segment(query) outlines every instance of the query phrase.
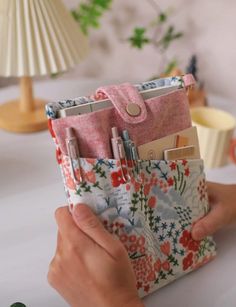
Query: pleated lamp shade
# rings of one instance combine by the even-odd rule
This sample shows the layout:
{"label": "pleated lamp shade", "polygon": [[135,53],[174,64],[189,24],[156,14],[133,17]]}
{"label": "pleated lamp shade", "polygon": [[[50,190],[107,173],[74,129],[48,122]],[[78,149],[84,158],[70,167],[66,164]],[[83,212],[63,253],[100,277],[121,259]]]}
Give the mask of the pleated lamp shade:
{"label": "pleated lamp shade", "polygon": [[78,25],[64,5],[61,0],[0,0],[0,76],[18,76],[34,76],[47,75],[64,71],[74,66],[82,60],[87,52],[87,42]]}
{"label": "pleated lamp shade", "polygon": [[84,58],[87,53],[88,49],[87,41],[76,22],[61,0],[0,0],[0,76],[7,77],[11,76],[20,77],[21,94],[19,99],[0,105],[0,127],[9,131],[18,132],[31,132],[46,129],[47,123],[44,110],[45,102],[41,100],[33,98],[32,83],[31,77],[36,76],[49,75],[65,71],[79,63]]}

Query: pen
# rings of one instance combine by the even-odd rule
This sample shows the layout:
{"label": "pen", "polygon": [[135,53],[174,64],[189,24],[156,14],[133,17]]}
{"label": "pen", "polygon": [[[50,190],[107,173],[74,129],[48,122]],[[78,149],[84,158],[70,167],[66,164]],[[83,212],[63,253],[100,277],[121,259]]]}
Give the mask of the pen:
{"label": "pen", "polygon": [[129,160],[133,160],[137,161],[139,159],[138,156],[137,149],[133,141],[130,139],[129,134],[127,130],[123,130],[122,133],[123,138],[124,142],[124,146],[126,154],[127,159]]}
{"label": "pen", "polygon": [[121,137],[119,136],[117,127],[113,127],[112,130],[112,136],[111,141],[112,145],[113,155],[114,159],[126,159],[126,156],[123,141]]}
{"label": "pen", "polygon": [[74,162],[75,160],[78,164],[78,167],[80,171],[80,163],[79,159],[80,159],[79,147],[74,131],[75,130],[71,127],[68,128],[66,128],[66,144],[68,155],[70,159],[72,169],[73,179],[78,183],[80,183],[82,180],[81,172],[79,171],[79,182],[77,178],[77,177],[75,173]]}
{"label": "pen", "polygon": [[126,156],[124,146],[122,138],[119,136],[117,127],[113,127],[112,130],[112,136],[111,140],[113,155],[114,159],[116,159],[120,161],[121,172],[122,174],[122,178],[124,182],[127,182],[130,177],[129,174],[125,175],[122,164],[123,160],[124,161],[127,167],[127,163]]}

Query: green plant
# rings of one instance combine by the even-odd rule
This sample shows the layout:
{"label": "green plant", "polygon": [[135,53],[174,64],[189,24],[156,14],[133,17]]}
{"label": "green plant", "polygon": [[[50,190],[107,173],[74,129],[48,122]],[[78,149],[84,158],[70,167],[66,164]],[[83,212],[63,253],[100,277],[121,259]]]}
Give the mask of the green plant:
{"label": "green plant", "polygon": [[[139,26],[135,27],[130,35],[127,40],[132,47],[142,50],[146,45],[151,45],[155,47],[165,63],[165,67],[161,70],[167,74],[171,72],[177,65],[178,63],[176,59],[167,59],[166,53],[174,41],[178,40],[183,36],[183,32],[176,30],[174,26],[169,22],[170,16],[171,15],[169,11],[162,11],[159,6],[155,0],[146,0],[152,7],[156,13],[156,17],[152,20],[151,20],[147,26]],[[85,34],[88,34],[90,28],[99,28],[100,24],[100,20],[103,15],[106,11],[110,9],[113,0],[84,0],[76,9],[72,10],[72,14],[76,21],[79,23],[82,30]]]}
{"label": "green plant", "polygon": [[109,9],[112,2],[112,0],[87,0],[87,1],[80,4],[78,6],[76,9],[72,10],[72,14],[76,21],[79,22],[81,28],[84,33],[87,34],[90,27],[94,28],[98,28],[100,25],[100,19],[104,13],[106,11]]}
{"label": "green plant", "polygon": [[22,303],[18,302],[17,302],[13,304],[9,307],[25,307],[27,306]]}

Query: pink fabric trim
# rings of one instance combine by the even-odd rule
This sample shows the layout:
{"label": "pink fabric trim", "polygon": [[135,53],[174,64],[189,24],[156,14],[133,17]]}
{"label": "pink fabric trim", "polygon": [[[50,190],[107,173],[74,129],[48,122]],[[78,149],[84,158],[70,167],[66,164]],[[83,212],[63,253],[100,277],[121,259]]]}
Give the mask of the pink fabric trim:
{"label": "pink fabric trim", "polygon": [[[96,95],[100,94],[101,93],[105,94],[113,104],[119,114],[126,123],[135,124],[137,124],[143,122],[147,117],[147,112],[146,107],[144,101],[142,97],[136,88],[132,85],[128,83],[123,83],[125,84],[108,86],[101,87],[96,91]],[[141,111],[140,115],[136,116],[137,117],[131,116],[127,113],[126,108],[129,103],[134,103],[140,106]]]}
{"label": "pink fabric trim", "polygon": [[126,123],[116,108],[112,107],[95,112],[77,116],[72,116],[64,118],[60,118],[52,121],[52,126],[54,131],[60,148],[63,153],[67,154],[65,139],[65,127],[73,127],[79,142],[81,157],[96,158],[111,158],[112,155],[110,143],[111,135],[111,127],[116,126],[120,132],[125,129],[128,130],[131,138],[135,143],[138,146],[192,126],[191,125],[191,119],[189,111],[189,105],[185,89],[181,89],[162,96],[145,100],[146,105],[147,115],[146,119],[140,124]]}
{"label": "pink fabric trim", "polygon": [[187,87],[194,86],[196,82],[196,81],[193,75],[191,74],[187,74],[182,77],[184,82],[185,87]]}

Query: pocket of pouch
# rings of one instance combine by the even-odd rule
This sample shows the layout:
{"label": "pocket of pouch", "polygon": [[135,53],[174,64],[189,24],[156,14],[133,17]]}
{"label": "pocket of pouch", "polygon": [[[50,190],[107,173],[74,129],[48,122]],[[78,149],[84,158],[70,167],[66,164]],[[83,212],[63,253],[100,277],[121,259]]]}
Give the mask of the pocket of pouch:
{"label": "pocket of pouch", "polygon": [[[208,201],[204,168],[202,160],[186,160],[168,161],[160,160],[140,161],[137,168],[127,168],[123,164],[121,168],[119,160],[109,159],[102,159],[80,158],[79,163],[75,160],[71,160],[67,155],[63,155],[61,166],[62,175],[64,179],[65,188],[70,190],[70,193],[76,193],[77,188],[86,186],[89,191],[94,189],[102,191],[104,189],[115,189],[122,186],[129,193],[142,189],[144,194],[156,193],[162,195],[161,197],[172,197],[175,202],[180,205],[193,207],[194,212],[194,219],[197,220],[206,214],[208,210]],[[126,181],[122,176],[125,175]]]}

